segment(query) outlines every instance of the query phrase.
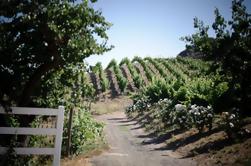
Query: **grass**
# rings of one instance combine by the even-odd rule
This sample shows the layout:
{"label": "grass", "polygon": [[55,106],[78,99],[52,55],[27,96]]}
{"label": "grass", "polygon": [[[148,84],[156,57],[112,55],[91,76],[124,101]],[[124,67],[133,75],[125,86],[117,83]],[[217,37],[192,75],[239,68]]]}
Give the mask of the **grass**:
{"label": "grass", "polygon": [[80,155],[76,156],[66,157],[62,159],[61,160],[61,166],[70,166],[74,165],[85,166],[89,166],[93,165],[89,162],[89,158],[93,156],[101,154],[101,153],[109,148],[108,144],[103,140],[93,145],[93,144],[87,147],[87,149]]}
{"label": "grass", "polygon": [[99,115],[111,113],[116,111],[120,111],[125,110],[125,109],[128,105],[132,104],[132,100],[127,97],[122,97],[118,98],[112,99],[107,99],[103,101],[97,101],[96,103],[92,104],[91,109],[91,113],[95,115]]}

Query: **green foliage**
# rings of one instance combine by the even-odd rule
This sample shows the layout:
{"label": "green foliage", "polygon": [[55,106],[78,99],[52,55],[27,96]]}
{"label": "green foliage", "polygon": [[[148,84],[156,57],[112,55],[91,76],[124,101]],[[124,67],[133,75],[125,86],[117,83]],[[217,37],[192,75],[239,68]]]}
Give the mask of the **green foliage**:
{"label": "green foliage", "polygon": [[125,92],[127,85],[128,82],[127,81],[124,77],[119,77],[118,82],[120,89],[122,93]]}
{"label": "green foliage", "polygon": [[128,58],[124,58],[120,63],[120,65],[125,64],[126,64],[129,70],[131,75],[132,75],[132,78],[136,87],[139,88],[143,85],[143,81],[141,77],[137,72],[135,68],[131,62]]}
{"label": "green foliage", "polygon": [[102,80],[101,81],[101,86],[102,92],[106,92],[108,89],[110,85],[110,83],[108,79],[107,79],[105,74],[103,73],[101,76]]}
{"label": "green foliage", "polygon": [[51,74],[48,78],[44,78],[42,81],[42,86],[39,92],[38,91],[39,96],[33,98],[33,102],[37,105],[43,107],[57,108],[59,104],[60,105],[63,105],[68,109],[78,106],[83,106],[85,105],[84,101],[93,98],[94,94],[94,90],[92,86],[87,80],[84,69],[85,68],[83,63],[80,63],[75,66],[76,65],[70,65],[66,67],[65,68],[52,73]]}
{"label": "green foliage", "polygon": [[[78,109],[73,118],[72,131],[72,143],[71,152],[75,155],[81,154],[81,153],[85,152],[91,148],[94,148],[96,143],[98,143],[103,140],[103,129],[104,125],[100,123],[95,121],[92,117],[90,113],[83,109]],[[67,149],[66,148],[66,140],[64,140],[63,143],[63,150]],[[64,135],[67,135],[67,130],[64,130]],[[65,122],[65,126],[69,125]]]}
{"label": "green foliage", "polygon": [[133,78],[134,83],[137,88],[141,88],[141,87],[143,84],[143,79],[137,74],[135,74]]}
{"label": "green foliage", "polygon": [[[0,100],[1,104],[5,102],[10,105],[14,104],[18,106],[49,107],[56,108],[60,105],[64,105],[66,109],[66,116],[69,109],[76,107],[82,107],[87,108],[89,100],[92,100],[94,92],[93,87],[88,82],[85,72],[86,67],[82,60],[94,54],[100,55],[113,47],[106,44],[108,39],[106,32],[112,24],[106,21],[101,12],[93,9],[91,3],[87,0],[75,2],[75,0],[55,1],[47,0],[49,1],[6,1],[0,4],[1,11],[0,15],[1,19],[0,26],[0,75],[1,79],[0,92]],[[27,121],[23,120],[21,125],[28,125],[33,119],[29,117]],[[37,137],[31,141],[38,143],[41,139]],[[3,101],[4,96],[7,96],[8,101]],[[24,164],[20,162],[21,165],[26,165]],[[83,136],[88,133],[84,133]]]}
{"label": "green foliage", "polygon": [[119,66],[122,66],[124,64],[128,65],[130,62],[130,60],[126,57],[124,58],[123,58],[119,64]]}
{"label": "green foliage", "polygon": [[155,59],[150,58],[152,57],[148,57],[144,58],[144,59],[153,64],[156,69],[157,69],[161,76],[166,77],[167,76],[164,70],[160,65],[158,61]]}
{"label": "green foliage", "polygon": [[172,90],[170,85],[166,83],[164,79],[153,79],[153,82],[148,86],[144,89],[143,94],[143,95],[148,97],[151,102],[156,102],[160,100],[160,99],[169,98],[171,97]]}
{"label": "green foliage", "polygon": [[112,68],[116,76],[118,83],[120,89],[122,93],[125,91],[128,83],[126,79],[124,77],[119,66],[118,67],[117,63],[115,59],[112,59],[109,64],[108,63],[107,69]]}
{"label": "green foliage", "polygon": [[101,63],[99,61],[92,69],[92,70],[95,74],[99,76],[100,80],[101,88],[102,92],[106,92],[108,89],[110,85],[110,83],[106,76],[106,74],[105,74]]}
{"label": "green foliage", "polygon": [[138,62],[143,68],[145,72],[146,76],[148,80],[152,80],[153,76],[152,72],[150,70],[147,66],[144,61],[141,57],[135,56],[132,61],[132,64],[134,62]]}
{"label": "green foliage", "polygon": [[212,125],[214,114],[213,110],[210,106],[206,107],[194,105],[192,105],[189,109],[188,107],[189,112],[189,116],[191,119],[191,123],[201,132],[203,131],[204,127],[206,127],[210,130],[212,129]]}
{"label": "green foliage", "polygon": [[49,0],[36,2],[32,1],[20,2],[6,1],[0,4],[1,11],[0,34],[0,76],[2,78],[0,89],[0,99],[2,100],[3,96],[7,95],[9,99],[9,103],[13,103],[22,106],[27,106],[31,104],[31,96],[40,95],[35,91],[40,88],[41,79],[48,78],[47,75],[70,64],[75,64],[94,54],[101,54],[113,48],[104,44],[108,39],[106,32],[112,24],[107,22],[100,11],[94,10],[88,0],[75,3],[77,1],[68,0],[57,2]]}
{"label": "green foliage", "polygon": [[239,102],[234,105],[239,108],[243,114],[251,114],[246,110],[250,110],[251,94],[251,79],[249,78],[249,74],[251,70],[251,44],[251,33],[250,29],[251,23],[251,18],[244,5],[242,0],[232,0],[232,15],[231,20],[227,21],[223,17],[217,8],[214,12],[215,16],[215,20],[212,27],[215,32],[215,38],[210,38],[207,33],[209,28],[208,26],[204,26],[203,22],[195,18],[194,23],[197,32],[191,36],[183,38],[187,43],[187,46],[193,48],[198,51],[202,52],[207,57],[214,60],[214,66],[221,66],[223,72],[229,80],[229,91],[234,91],[236,96],[232,96],[232,98],[240,98]]}
{"label": "green foliage", "polygon": [[191,127],[190,120],[191,122],[186,106],[181,104],[177,104],[176,104],[173,109],[172,107],[171,118],[171,124],[176,125],[179,127],[177,128],[184,129],[189,129],[187,128]]}
{"label": "green foliage", "polygon": [[251,132],[247,129],[242,128],[242,118],[240,114],[240,110],[236,108],[233,108],[227,112],[223,112],[221,116],[222,120],[220,123],[221,124],[229,139],[233,141],[237,142],[242,138],[246,136],[246,135]]}
{"label": "green foliage", "polygon": [[109,63],[106,69],[112,68],[113,67],[117,65],[117,61],[114,59],[112,59]]}
{"label": "green foliage", "polygon": [[187,87],[183,86],[181,86],[176,92],[175,90],[174,96],[174,100],[180,103],[184,103],[184,104],[188,102],[190,102],[189,93]]}

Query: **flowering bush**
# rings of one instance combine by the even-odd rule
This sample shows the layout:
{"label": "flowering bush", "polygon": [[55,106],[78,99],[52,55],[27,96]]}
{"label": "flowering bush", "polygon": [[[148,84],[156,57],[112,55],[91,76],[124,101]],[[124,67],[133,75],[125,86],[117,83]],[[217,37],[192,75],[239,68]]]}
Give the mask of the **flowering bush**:
{"label": "flowering bush", "polygon": [[205,127],[209,128],[210,131],[212,127],[213,116],[214,116],[213,110],[211,106],[206,107],[202,106],[192,105],[189,109],[189,115],[191,119],[191,123],[201,132],[204,128]]}
{"label": "flowering bush", "polygon": [[160,112],[160,116],[162,117],[162,121],[163,121],[165,125],[171,125],[172,121],[171,123],[171,114],[173,107],[173,103],[170,99],[164,98],[166,99],[160,99],[157,104],[159,108]]}
{"label": "flowering bush", "polygon": [[181,104],[176,104],[172,110],[171,114],[170,117],[171,115],[172,124],[180,126],[178,127],[182,129],[185,128],[189,128],[190,126],[190,120],[188,112],[186,106]]}
{"label": "flowering bush", "polygon": [[136,101],[137,102],[132,105],[126,108],[126,113],[128,114],[134,112],[141,112],[146,110],[151,107],[151,105],[148,99],[140,99]]}
{"label": "flowering bush", "polygon": [[235,108],[234,107],[231,111],[227,112],[223,112],[222,115],[223,123],[223,127],[228,136],[228,138],[236,138],[241,130],[240,119],[239,113],[239,109]]}

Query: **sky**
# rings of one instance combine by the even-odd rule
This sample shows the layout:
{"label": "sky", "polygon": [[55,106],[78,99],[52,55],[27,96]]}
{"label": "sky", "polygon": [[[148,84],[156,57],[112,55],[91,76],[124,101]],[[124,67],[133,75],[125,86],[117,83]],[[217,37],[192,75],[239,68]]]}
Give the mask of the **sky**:
{"label": "sky", "polygon": [[[195,31],[193,27],[193,18],[197,17],[201,20],[203,20],[205,24],[211,26],[214,21],[214,9],[217,7],[222,15],[228,20],[231,18],[231,0],[98,0],[97,2],[91,5],[97,10],[101,10],[103,15],[107,21],[111,22],[113,25],[107,32],[109,39],[108,43],[115,46],[112,50],[101,55],[93,55],[85,60],[91,65],[94,65],[100,61],[105,68],[112,58],[115,58],[119,63],[122,58],[127,57],[131,60],[135,55],[143,57],[149,56],[154,57],[174,57],[185,49],[185,42],[180,40],[180,38],[194,33]],[[251,8],[251,0],[245,0],[244,2],[250,14]],[[208,32],[213,37],[213,32],[212,30]]]}

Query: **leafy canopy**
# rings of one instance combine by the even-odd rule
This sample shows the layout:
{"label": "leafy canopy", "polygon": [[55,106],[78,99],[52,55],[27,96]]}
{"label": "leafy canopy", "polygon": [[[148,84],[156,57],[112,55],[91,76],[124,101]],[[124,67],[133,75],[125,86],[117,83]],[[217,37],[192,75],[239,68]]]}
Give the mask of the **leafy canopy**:
{"label": "leafy canopy", "polygon": [[214,64],[222,67],[222,72],[226,75],[229,80],[230,85],[229,94],[236,99],[235,100],[239,104],[235,105],[243,110],[250,110],[251,95],[251,79],[250,75],[251,71],[251,15],[247,11],[245,5],[243,4],[243,0],[232,0],[232,19],[228,21],[222,16],[217,8],[216,8],[214,12],[215,16],[215,20],[212,26],[215,32],[215,37],[209,37],[208,32],[209,26],[205,26],[202,21],[201,21],[196,18],[194,20],[194,28],[197,30],[195,34],[181,38],[187,43],[187,47],[193,48],[197,51],[201,52],[207,57],[214,60],[216,62]]}
{"label": "leafy canopy", "polygon": [[34,95],[34,91],[40,87],[42,78],[46,78],[47,74],[70,64],[76,64],[83,61],[83,59],[94,54],[101,54],[109,50],[113,47],[107,45],[108,36],[106,32],[111,25],[102,15],[101,11],[96,11],[89,5],[95,2],[94,0],[90,1],[86,0],[81,1],[71,0],[50,0],[36,1],[24,0],[20,1],[14,0],[10,1],[4,1],[0,3],[0,77],[1,81],[0,92],[0,101],[8,100],[17,105],[29,105],[31,96]]}

